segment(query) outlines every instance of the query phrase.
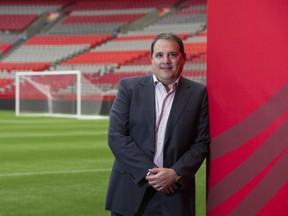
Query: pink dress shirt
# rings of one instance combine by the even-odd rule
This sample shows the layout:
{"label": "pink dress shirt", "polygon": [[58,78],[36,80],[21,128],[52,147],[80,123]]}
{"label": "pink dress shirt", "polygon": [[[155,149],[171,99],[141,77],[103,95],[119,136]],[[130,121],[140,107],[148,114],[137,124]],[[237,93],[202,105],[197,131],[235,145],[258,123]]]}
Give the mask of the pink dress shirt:
{"label": "pink dress shirt", "polygon": [[176,80],[174,84],[172,89],[168,92],[162,83],[158,81],[155,75],[153,75],[155,87],[155,97],[156,121],[155,142],[155,148],[154,163],[159,167],[163,167],[163,156],[164,142],[166,127],[170,112],[174,98],[178,82],[179,82],[179,78]]}

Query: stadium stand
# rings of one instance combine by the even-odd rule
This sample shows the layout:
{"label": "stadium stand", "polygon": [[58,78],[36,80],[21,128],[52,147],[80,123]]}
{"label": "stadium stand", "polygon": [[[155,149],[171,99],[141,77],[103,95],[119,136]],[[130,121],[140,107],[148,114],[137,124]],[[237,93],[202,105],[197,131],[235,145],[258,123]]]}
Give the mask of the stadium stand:
{"label": "stadium stand", "polygon": [[122,77],[150,74],[150,49],[151,39],[161,32],[172,32],[177,34],[183,39],[187,55],[187,62],[185,66],[183,75],[191,79],[204,83],[206,82],[206,52],[207,34],[206,30],[207,6],[206,0],[166,0],[154,1],[150,0],[144,1],[122,0],[105,1],[83,0],[50,0],[43,2],[31,0],[21,1],[0,1],[0,98],[13,98],[15,94],[14,80],[16,71],[47,71],[78,70],[99,89],[117,91],[117,84]]}

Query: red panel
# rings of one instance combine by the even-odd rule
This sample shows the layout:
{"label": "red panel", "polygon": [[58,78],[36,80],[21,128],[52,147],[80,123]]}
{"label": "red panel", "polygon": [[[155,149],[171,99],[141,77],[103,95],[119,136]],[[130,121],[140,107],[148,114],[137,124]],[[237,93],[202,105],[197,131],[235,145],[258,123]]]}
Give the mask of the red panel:
{"label": "red panel", "polygon": [[258,216],[275,215],[279,216],[282,215],[284,216],[284,214],[287,215],[288,209],[287,200],[288,182],[286,182],[286,183],[275,195],[259,213]]}
{"label": "red panel", "polygon": [[[287,176],[281,174],[285,168],[284,154],[287,158],[288,105],[287,101],[288,95],[288,30],[287,26],[288,14],[288,2],[284,0],[257,0],[253,1],[247,0],[221,0],[217,1],[208,1],[207,83],[209,95],[210,121],[212,140],[211,149],[208,202],[207,207],[208,216],[225,215],[252,215],[287,215],[287,206],[277,202],[282,199],[287,201],[285,196],[288,192],[287,183],[284,187],[282,183],[288,181]],[[276,186],[268,190],[274,182]],[[269,167],[269,171],[262,172]],[[251,207],[254,202],[255,207]]]}
{"label": "red panel", "polygon": [[[262,105],[282,87],[288,82],[288,53],[287,49],[288,45],[288,30],[287,26],[288,14],[288,2],[284,0],[269,1],[269,0],[242,1],[232,0],[221,0],[217,1],[208,1],[209,12],[208,17],[208,68],[209,72],[208,83],[210,90],[210,103],[215,114],[211,120],[212,134],[214,136],[223,132],[244,119]],[[229,109],[229,112],[222,112]]]}

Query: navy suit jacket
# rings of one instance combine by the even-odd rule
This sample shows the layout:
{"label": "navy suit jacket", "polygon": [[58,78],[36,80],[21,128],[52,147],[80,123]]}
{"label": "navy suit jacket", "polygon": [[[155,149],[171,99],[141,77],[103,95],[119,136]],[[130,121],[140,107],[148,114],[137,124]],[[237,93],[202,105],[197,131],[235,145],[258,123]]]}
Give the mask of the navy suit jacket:
{"label": "navy suit jacket", "polygon": [[[119,214],[127,216],[135,215],[140,205],[147,187],[149,186],[145,178],[149,168],[157,167],[153,162],[155,146],[155,89],[152,75],[139,77],[127,78],[120,81],[118,93],[111,109],[108,136],[108,143],[115,158],[110,178],[106,200],[106,209]],[[164,199],[163,204],[164,208],[168,209],[169,215],[182,216],[189,216],[194,215],[195,209],[195,174],[201,165],[208,152],[210,141],[208,111],[208,103],[206,87],[203,85],[181,77],[178,84],[167,125],[165,136],[163,167],[172,168],[182,177],[180,183],[179,188],[174,194],[163,194]]]}

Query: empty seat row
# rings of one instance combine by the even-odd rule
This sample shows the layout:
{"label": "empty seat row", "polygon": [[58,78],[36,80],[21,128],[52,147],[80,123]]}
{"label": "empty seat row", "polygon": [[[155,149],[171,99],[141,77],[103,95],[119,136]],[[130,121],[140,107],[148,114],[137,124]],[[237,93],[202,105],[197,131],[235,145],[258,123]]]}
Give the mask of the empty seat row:
{"label": "empty seat row", "polygon": [[0,87],[4,87],[4,86],[13,84],[14,80],[15,79],[1,78],[0,81]]}
{"label": "empty seat row", "polygon": [[202,7],[206,6],[207,8],[207,0],[186,0],[182,5],[181,7],[184,8],[191,7],[191,6],[195,7],[199,6]]}
{"label": "empty seat row", "polygon": [[150,40],[130,40],[124,41],[114,40],[110,42],[99,46],[94,48],[92,51],[94,50],[97,51],[119,51],[124,50],[122,51],[133,50],[138,50],[149,51],[151,42]]}
{"label": "empty seat row", "polygon": [[22,31],[26,28],[34,21],[38,18],[38,15],[33,15],[27,14],[29,15],[23,14],[16,14],[14,15],[10,14],[6,15],[0,14],[0,30],[17,31]]}
{"label": "empty seat row", "polygon": [[149,52],[141,51],[93,51],[95,52],[89,51],[91,52],[86,52],[83,54],[70,59],[62,63],[63,64],[112,64],[116,64],[119,66],[124,64],[128,62],[141,57],[141,56],[149,54]]}
{"label": "empty seat row", "polygon": [[150,73],[151,71],[151,64],[145,64],[141,65],[137,64],[138,65],[123,65],[119,68],[114,69],[114,73],[118,73],[119,72],[123,73],[128,72],[128,73],[135,72],[141,72],[139,71]]}
{"label": "empty seat row", "polygon": [[4,53],[9,50],[12,46],[12,44],[10,43],[0,43],[0,54],[3,53]]}
{"label": "empty seat row", "polygon": [[[154,24],[144,28],[141,30],[136,30],[130,31],[124,34],[130,36],[134,35],[157,34],[161,32],[172,32],[176,34],[195,34],[204,30],[206,26],[206,23],[204,22],[200,22],[202,23],[185,23],[177,24],[179,23],[167,24]],[[121,34],[120,34],[121,36],[123,35]]]}
{"label": "empty seat row", "polygon": [[187,43],[207,43],[207,37],[205,36],[193,35],[195,36],[189,38],[184,42]]}
{"label": "empty seat row", "polygon": [[187,14],[183,15],[177,14],[179,15],[174,15],[166,18],[166,19],[161,20],[158,22],[157,23],[158,25],[163,24],[171,24],[176,23],[180,25],[182,24],[180,23],[205,23],[207,19],[207,15],[205,14]]}
{"label": "empty seat row", "polygon": [[58,9],[61,7],[57,5],[1,5],[0,3],[0,14],[8,14],[6,15],[13,14],[35,14],[39,15],[43,13],[59,10]]}
{"label": "empty seat row", "polygon": [[60,24],[55,26],[49,30],[46,34],[51,35],[84,35],[103,34],[115,34],[122,26],[126,24],[127,23],[121,23],[117,22],[119,23],[109,23],[107,26],[107,23],[87,24],[84,25],[82,24],[64,25]]}
{"label": "empty seat row", "polygon": [[201,42],[197,43],[185,43],[185,50],[188,55],[198,55],[202,53],[206,53],[207,51],[207,43],[205,42]]}
{"label": "empty seat row", "polygon": [[95,79],[90,81],[94,84],[109,84],[113,85],[111,87],[113,88],[119,83],[120,79],[127,77],[136,76],[140,76],[148,74],[145,72],[131,72],[133,73],[125,72],[120,73],[122,72],[115,73],[111,72],[103,76],[95,78]]}
{"label": "empty seat row", "polygon": [[0,71],[9,71],[7,72],[16,71],[42,71],[49,68],[50,64],[51,63],[45,62],[39,62],[35,63],[27,62],[20,62],[6,63],[0,62]]}
{"label": "empty seat row", "polygon": [[116,0],[104,1],[82,0],[77,2],[70,8],[69,9],[70,11],[79,10],[93,10],[114,9],[118,9],[145,8],[153,7],[158,8],[169,8],[174,7],[178,2],[179,4],[180,0],[160,0],[156,1],[152,0],[141,1],[127,0]]}
{"label": "empty seat row", "polygon": [[112,15],[95,15],[69,16],[62,22],[62,25],[80,24],[99,23],[125,23],[132,22],[139,18],[144,16],[146,14],[116,14]]}
{"label": "empty seat row", "polygon": [[111,9],[97,10],[99,9],[91,10],[75,10],[70,13],[70,16],[80,16],[87,15],[85,16],[103,15],[107,15],[132,14],[146,14],[151,13],[156,11],[156,8],[152,7],[148,7],[150,8],[141,8],[125,9],[127,8],[121,9]]}
{"label": "empty seat row", "polygon": [[46,6],[53,5],[57,5],[64,6],[72,2],[71,0],[47,0],[43,1],[31,0],[1,0],[0,4],[1,8],[3,6],[9,6],[7,5],[14,6],[43,6],[48,5]]}
{"label": "empty seat row", "polygon": [[89,45],[65,45],[61,46],[53,45],[39,45],[37,46],[25,45],[16,50],[18,52],[14,52],[2,61],[3,62],[11,63],[16,62],[46,62],[53,63],[58,61],[62,61],[66,59],[82,52],[90,47]]}
{"label": "empty seat row", "polygon": [[0,42],[3,43],[11,43],[11,44],[15,43],[21,38],[21,34],[13,32],[14,33],[10,32],[0,32]]}
{"label": "empty seat row", "polygon": [[195,6],[187,8],[185,8],[179,11],[175,14],[175,16],[188,15],[192,15],[207,14],[207,8],[205,4],[204,8],[201,4],[201,6],[195,7]]}
{"label": "empty seat row", "polygon": [[89,45],[93,47],[106,41],[112,38],[112,34],[103,34],[101,35],[39,35],[35,36],[26,42],[25,45],[60,45],[58,46],[65,45],[79,45],[83,44]]}
{"label": "empty seat row", "polygon": [[192,71],[186,70],[182,72],[182,75],[188,77],[200,77],[198,76],[202,77],[206,77],[206,70],[194,70]]}
{"label": "empty seat row", "polygon": [[105,72],[106,71],[111,71],[119,65],[115,64],[96,64],[93,63],[89,64],[63,64],[50,67],[50,70],[59,71],[65,71],[78,70],[84,73],[95,74],[101,74]]}

